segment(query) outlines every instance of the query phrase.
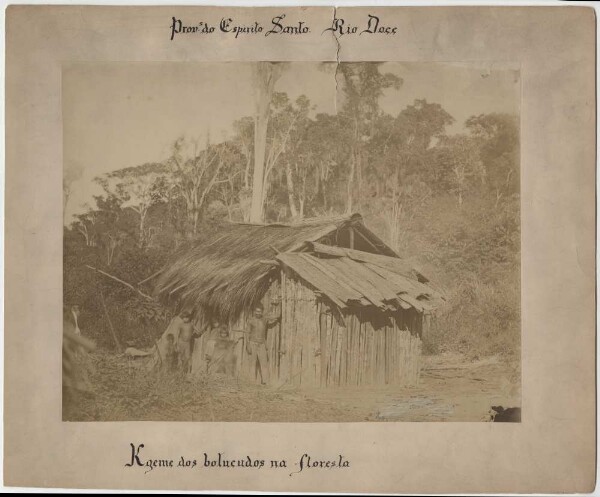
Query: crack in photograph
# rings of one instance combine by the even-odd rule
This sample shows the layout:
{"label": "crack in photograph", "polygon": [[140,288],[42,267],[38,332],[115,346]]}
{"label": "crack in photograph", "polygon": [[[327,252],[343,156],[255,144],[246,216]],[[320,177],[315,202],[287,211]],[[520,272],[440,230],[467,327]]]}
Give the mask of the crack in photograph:
{"label": "crack in photograph", "polygon": [[520,422],[521,416],[520,209],[520,66],[503,62],[204,62],[87,62],[63,66],[63,268],[62,421],[350,422],[461,421]]}

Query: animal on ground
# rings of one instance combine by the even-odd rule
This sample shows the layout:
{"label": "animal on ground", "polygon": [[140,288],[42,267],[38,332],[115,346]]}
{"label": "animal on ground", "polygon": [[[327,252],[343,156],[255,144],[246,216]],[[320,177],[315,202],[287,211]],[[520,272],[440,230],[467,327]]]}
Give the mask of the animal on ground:
{"label": "animal on ground", "polygon": [[505,408],[502,406],[492,406],[489,411],[486,417],[486,421],[493,422],[521,422],[521,407],[515,407]]}

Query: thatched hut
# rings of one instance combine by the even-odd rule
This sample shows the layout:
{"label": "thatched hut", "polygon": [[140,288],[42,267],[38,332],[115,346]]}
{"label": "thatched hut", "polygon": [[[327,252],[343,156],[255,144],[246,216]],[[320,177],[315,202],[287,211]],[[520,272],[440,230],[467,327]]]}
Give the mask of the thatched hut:
{"label": "thatched hut", "polygon": [[[157,278],[155,293],[164,303],[194,309],[204,316],[210,315],[223,322],[229,323],[231,338],[239,339],[238,375],[255,378],[255,367],[242,352],[246,319],[258,301],[269,311],[273,300],[281,300],[281,320],[269,332],[267,342],[271,382],[308,386],[332,386],[378,384],[415,384],[418,380],[422,333],[429,314],[441,298],[423,275],[413,269],[379,238],[365,226],[359,214],[348,217],[291,225],[275,224],[268,225],[230,224],[212,236],[197,241],[180,251]],[[196,346],[201,350],[206,345],[201,340]]]}

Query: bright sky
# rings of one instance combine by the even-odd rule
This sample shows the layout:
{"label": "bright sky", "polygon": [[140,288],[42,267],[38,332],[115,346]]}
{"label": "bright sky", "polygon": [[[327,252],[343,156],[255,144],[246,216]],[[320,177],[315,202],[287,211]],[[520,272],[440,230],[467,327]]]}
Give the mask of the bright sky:
{"label": "bright sky", "polygon": [[[150,162],[160,161],[168,157],[170,146],[178,136],[184,135],[193,138],[205,137],[208,132],[213,142],[219,141],[230,134],[233,121],[252,114],[254,97],[249,63],[162,63],[81,63],[67,67],[63,73],[64,165],[66,169],[75,166],[83,167],[83,175],[73,185],[73,193],[67,206],[66,221],[70,221],[72,214],[81,212],[99,190],[92,182],[93,178],[109,171]],[[461,132],[465,119],[475,114],[495,112],[519,113],[520,85],[518,70],[496,65],[485,68],[481,65],[428,63],[385,63],[380,70],[400,75],[405,82],[399,91],[389,90],[380,100],[381,108],[394,116],[417,98],[441,104],[457,121],[449,132]],[[304,93],[316,107],[316,112],[335,113],[336,88],[332,64],[298,62],[289,64],[276,86],[276,91],[285,91],[292,99]]]}

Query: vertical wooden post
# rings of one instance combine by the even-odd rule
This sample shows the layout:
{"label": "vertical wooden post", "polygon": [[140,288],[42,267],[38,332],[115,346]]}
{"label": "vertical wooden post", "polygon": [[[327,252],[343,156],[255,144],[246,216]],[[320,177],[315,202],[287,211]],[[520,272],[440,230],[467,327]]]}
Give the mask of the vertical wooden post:
{"label": "vertical wooden post", "polygon": [[279,352],[281,352],[279,368],[279,379],[282,381],[287,381],[289,370],[289,350],[288,346],[289,340],[289,312],[290,298],[288,294],[288,281],[285,268],[282,268],[281,275],[281,310],[280,333],[280,337]]}
{"label": "vertical wooden post", "polygon": [[325,313],[324,305],[322,302],[319,307],[319,320],[320,342],[320,386],[324,388],[327,384],[327,370],[328,358],[327,335],[327,317]]}

